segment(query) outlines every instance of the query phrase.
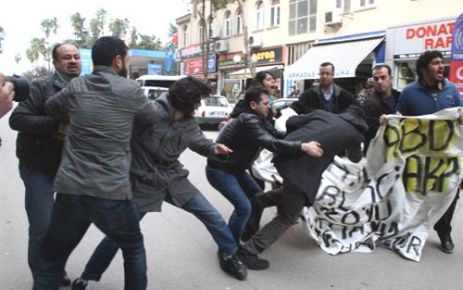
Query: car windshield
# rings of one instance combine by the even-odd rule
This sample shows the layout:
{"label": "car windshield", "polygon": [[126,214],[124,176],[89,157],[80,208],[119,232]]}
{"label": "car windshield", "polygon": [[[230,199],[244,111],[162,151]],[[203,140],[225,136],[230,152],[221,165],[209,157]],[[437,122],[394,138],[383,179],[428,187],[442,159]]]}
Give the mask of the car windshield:
{"label": "car windshield", "polygon": [[227,101],[225,97],[217,96],[212,96],[210,97],[209,97],[204,100],[206,106],[227,107],[228,106]]}

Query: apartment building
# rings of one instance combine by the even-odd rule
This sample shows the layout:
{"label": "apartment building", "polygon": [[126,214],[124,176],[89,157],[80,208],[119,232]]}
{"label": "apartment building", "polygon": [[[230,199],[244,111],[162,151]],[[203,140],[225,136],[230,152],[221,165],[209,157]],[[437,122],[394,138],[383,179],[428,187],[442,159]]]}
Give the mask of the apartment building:
{"label": "apartment building", "polygon": [[[184,73],[203,77],[203,64],[202,51],[208,44],[210,52],[208,59],[208,79],[217,86],[217,90],[232,98],[244,88],[246,78],[251,77],[249,67],[254,66],[256,71],[267,70],[273,71],[277,75],[282,95],[287,96],[289,87],[294,86],[302,90],[318,79],[318,67],[321,62],[329,61],[335,64],[337,81],[347,85],[352,91],[369,77],[372,66],[378,63],[386,63],[392,66],[396,81],[396,86],[400,88],[414,79],[414,62],[421,51],[428,49],[438,49],[449,55],[454,20],[463,10],[463,1],[458,0],[259,0],[233,1],[220,9],[211,9],[210,1],[192,0],[190,13],[177,19],[180,56]],[[245,49],[244,31],[247,30],[248,49]],[[246,51],[251,55],[250,59],[246,57]]]}

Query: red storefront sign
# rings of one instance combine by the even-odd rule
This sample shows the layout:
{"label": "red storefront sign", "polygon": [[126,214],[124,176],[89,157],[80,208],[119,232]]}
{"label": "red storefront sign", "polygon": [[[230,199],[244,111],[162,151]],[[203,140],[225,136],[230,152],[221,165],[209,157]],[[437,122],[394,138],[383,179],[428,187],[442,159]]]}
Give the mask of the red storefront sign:
{"label": "red storefront sign", "polygon": [[191,58],[189,59],[184,59],[184,73],[187,75],[193,75],[202,74],[203,72],[203,63],[202,58]]}

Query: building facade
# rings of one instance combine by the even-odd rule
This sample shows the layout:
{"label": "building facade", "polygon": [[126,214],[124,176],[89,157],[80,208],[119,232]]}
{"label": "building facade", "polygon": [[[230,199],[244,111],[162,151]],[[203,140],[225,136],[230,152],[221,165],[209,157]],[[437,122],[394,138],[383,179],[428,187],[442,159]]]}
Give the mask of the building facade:
{"label": "building facade", "polygon": [[[190,73],[186,68],[193,66],[188,50],[196,46],[196,58],[208,45],[210,53],[208,61],[209,65],[215,61],[215,67],[208,68],[208,78],[215,78],[218,92],[224,93],[230,98],[234,97],[245,87],[245,79],[250,77],[249,66],[254,66],[256,71],[265,70],[273,71],[279,79],[278,84],[284,97],[288,94],[288,88],[293,86],[301,90],[305,88],[318,78],[317,69],[321,62],[330,61],[335,64],[337,81],[349,84],[352,91],[369,77],[372,66],[378,63],[386,63],[391,65],[399,88],[414,78],[414,68],[412,64],[417,54],[426,49],[439,49],[447,53],[451,42],[452,22],[463,10],[463,1],[457,0],[436,1],[432,0],[402,0],[398,1],[376,0],[264,0],[233,1],[222,8],[216,10],[210,7],[210,1],[192,0],[190,13],[177,19],[179,38],[180,59],[183,64],[183,72]],[[426,42],[417,50],[411,48],[415,42]],[[245,49],[244,31],[247,30],[249,49]],[[196,67],[204,68],[205,66],[197,60]],[[251,63],[245,54],[249,50]],[[196,72],[204,73],[201,69],[196,68]],[[408,52],[404,51],[405,47],[410,47]],[[430,38],[436,39],[432,44]]]}

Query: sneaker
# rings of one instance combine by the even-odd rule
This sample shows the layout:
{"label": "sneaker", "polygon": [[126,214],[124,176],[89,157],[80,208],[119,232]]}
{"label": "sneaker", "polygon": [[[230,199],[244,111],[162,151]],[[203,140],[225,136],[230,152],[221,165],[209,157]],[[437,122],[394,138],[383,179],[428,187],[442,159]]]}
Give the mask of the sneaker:
{"label": "sneaker", "polygon": [[60,281],[60,286],[66,287],[71,285],[71,280],[68,276],[66,272],[65,272],[62,277]]}
{"label": "sneaker", "polygon": [[88,281],[81,278],[77,278],[72,284],[72,290],[85,290],[88,285]]}
{"label": "sneaker", "polygon": [[258,258],[258,256],[256,255],[251,253],[245,249],[244,248],[240,248],[237,253],[237,255],[241,262],[246,265],[247,268],[253,270],[263,270],[268,269],[270,264],[268,260]]}
{"label": "sneaker", "polygon": [[246,268],[242,262],[238,259],[236,255],[224,255],[219,253],[219,262],[221,269],[225,272],[238,279],[239,280],[245,280],[247,276],[247,272]]}

